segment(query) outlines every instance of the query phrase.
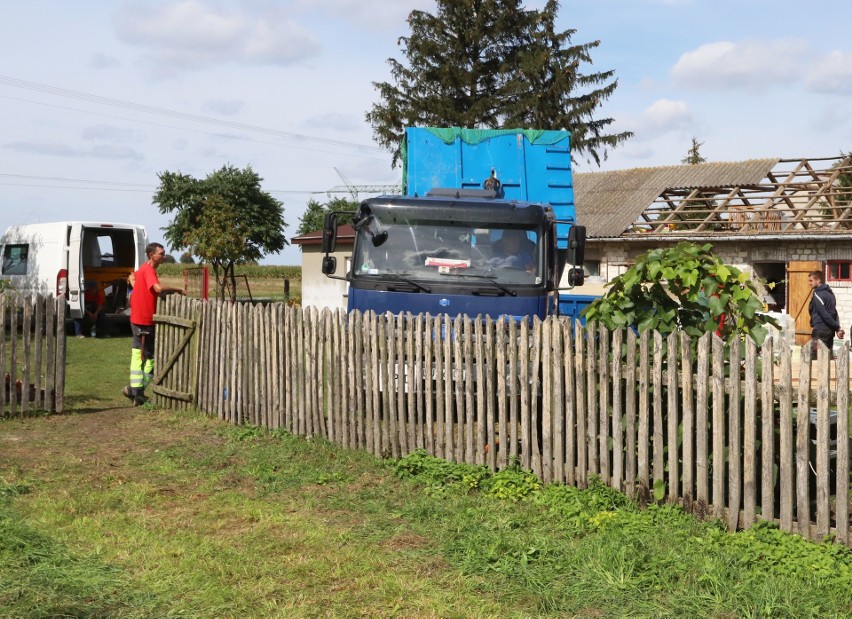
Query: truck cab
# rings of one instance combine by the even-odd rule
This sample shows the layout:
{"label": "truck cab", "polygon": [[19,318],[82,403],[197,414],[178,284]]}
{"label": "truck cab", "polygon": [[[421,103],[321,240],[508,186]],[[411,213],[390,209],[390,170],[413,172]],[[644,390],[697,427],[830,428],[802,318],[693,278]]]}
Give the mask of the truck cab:
{"label": "truck cab", "polygon": [[[462,314],[498,317],[505,315],[519,317],[549,314],[547,305],[555,303],[556,271],[554,267],[556,260],[555,220],[551,209],[542,205],[515,201],[427,196],[423,197],[385,197],[364,201],[355,216],[355,249],[347,278],[350,284],[349,310],[399,313]],[[514,255],[504,250],[511,236]]]}

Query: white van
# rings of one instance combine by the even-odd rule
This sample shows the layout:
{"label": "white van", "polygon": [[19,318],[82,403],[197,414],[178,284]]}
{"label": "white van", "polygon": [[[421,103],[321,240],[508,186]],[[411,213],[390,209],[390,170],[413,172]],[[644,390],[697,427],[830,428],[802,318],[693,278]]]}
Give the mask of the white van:
{"label": "white van", "polygon": [[0,279],[9,281],[13,289],[26,293],[31,292],[57,295],[67,293],[70,317],[78,318],[83,316],[83,291],[88,280],[95,280],[106,294],[106,313],[122,314],[127,306],[127,276],[136,270],[145,260],[145,248],[148,243],[146,229],[142,225],[87,222],[53,222],[9,227],[0,239]]}

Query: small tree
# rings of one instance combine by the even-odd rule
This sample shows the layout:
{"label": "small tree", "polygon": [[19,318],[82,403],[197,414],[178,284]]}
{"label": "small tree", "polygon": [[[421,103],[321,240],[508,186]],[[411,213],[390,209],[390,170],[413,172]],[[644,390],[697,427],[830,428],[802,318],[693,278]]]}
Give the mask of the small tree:
{"label": "small tree", "polygon": [[757,289],[747,274],[730,265],[726,265],[712,252],[710,244],[700,245],[684,242],[673,247],[653,250],[639,256],[633,266],[608,284],[609,289],[605,295],[588,306],[583,313],[587,321],[599,321],[611,329],[628,326],[636,327],[640,331],[655,330],[665,335],[682,328],[690,337],[698,337],[708,332],[716,332],[726,341],[744,334],[750,336],[758,345],[762,344],[767,334],[766,325],[778,326],[773,318],[759,313],[763,306]]}
{"label": "small tree", "polygon": [[681,163],[693,165],[706,162],[708,160],[700,154],[700,148],[704,143],[698,141],[696,137],[693,137],[691,146],[686,157],[681,160]]}
{"label": "small tree", "polygon": [[180,257],[179,260],[181,264],[195,264],[195,260],[190,252],[183,252]]}
{"label": "small tree", "polygon": [[259,188],[261,179],[250,167],[240,170],[230,166],[225,166],[201,180],[180,173],[166,172],[159,174],[160,186],[152,199],[162,213],[174,213],[174,218],[163,230],[170,245],[176,249],[189,249],[191,253],[212,266],[217,285],[217,297],[222,300],[227,282],[235,289],[234,267],[237,263],[257,261],[267,253],[281,251],[288,243],[282,230],[288,225],[283,220],[283,204]]}
{"label": "small tree", "polygon": [[176,260],[173,255],[169,254],[168,254],[164,256],[163,263],[166,264],[175,264]]}
{"label": "small tree", "polygon": [[[322,204],[312,198],[308,202],[306,210],[300,219],[298,231],[299,235],[305,234],[322,229],[325,215],[332,211],[350,211],[354,212],[358,207],[358,202],[344,198],[333,198],[327,204]],[[352,222],[352,216],[343,214],[338,217],[338,225]]]}

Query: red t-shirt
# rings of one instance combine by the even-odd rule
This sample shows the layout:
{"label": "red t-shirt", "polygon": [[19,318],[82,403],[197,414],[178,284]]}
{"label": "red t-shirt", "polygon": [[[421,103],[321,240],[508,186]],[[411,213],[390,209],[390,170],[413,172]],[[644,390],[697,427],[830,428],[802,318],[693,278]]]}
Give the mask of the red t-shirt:
{"label": "red t-shirt", "polygon": [[154,324],[153,316],[156,311],[157,294],[152,287],[159,282],[156,270],[146,262],[135,273],[135,280],[132,294],[130,295],[131,323],[146,326],[150,326]]}

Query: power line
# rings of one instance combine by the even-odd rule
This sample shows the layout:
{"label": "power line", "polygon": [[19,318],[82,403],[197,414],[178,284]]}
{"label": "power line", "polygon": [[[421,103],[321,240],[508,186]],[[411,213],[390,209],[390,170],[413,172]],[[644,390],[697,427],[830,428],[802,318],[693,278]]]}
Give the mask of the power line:
{"label": "power line", "polygon": [[[155,188],[148,184],[138,183],[130,183],[85,179],[12,174],[0,173],[0,185],[8,186],[31,187],[51,189],[73,189],[88,190],[154,193]],[[325,190],[295,190],[265,189],[264,191],[273,194],[285,194],[308,195],[329,193]],[[19,182],[8,182],[2,179],[19,179],[33,181],[43,181],[49,183],[72,183],[72,185],[38,184]],[[96,185],[91,187],[81,186],[81,185]]]}
{"label": "power line", "polygon": [[85,101],[96,104],[128,109],[145,113],[234,129],[256,132],[279,137],[290,140],[312,142],[335,146],[375,152],[382,152],[382,148],[350,142],[277,130],[250,124],[234,122],[216,118],[193,114],[91,94],[18,79],[12,77],[0,75],[0,85],[2,85]]}
{"label": "power line", "polygon": [[[247,137],[243,135],[227,134],[219,132],[206,131],[202,129],[183,127],[162,123],[108,114],[67,106],[5,95],[0,95],[0,98],[49,107],[74,111],[80,113],[92,115],[102,118],[108,118],[188,132],[205,134],[225,139],[237,140],[261,144],[267,144],[281,147],[281,143]],[[337,155],[339,152],[318,148],[311,148],[304,145],[294,145],[290,147],[305,151]],[[351,155],[364,159],[370,159],[384,162],[384,158],[361,153]]]}

